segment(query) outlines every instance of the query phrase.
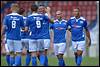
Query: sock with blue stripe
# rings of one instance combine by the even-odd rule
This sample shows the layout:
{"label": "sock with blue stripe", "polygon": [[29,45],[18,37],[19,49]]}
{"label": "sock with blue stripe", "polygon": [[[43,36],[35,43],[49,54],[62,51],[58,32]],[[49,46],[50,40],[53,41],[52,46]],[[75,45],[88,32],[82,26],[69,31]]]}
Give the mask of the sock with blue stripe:
{"label": "sock with blue stripe", "polygon": [[26,58],[26,65],[27,67],[30,63],[31,59],[31,54],[29,53],[27,53]]}
{"label": "sock with blue stripe", "polygon": [[32,66],[37,66],[37,60],[35,56],[33,57],[32,58]]}
{"label": "sock with blue stripe", "polygon": [[82,61],[82,56],[77,56],[77,66],[80,66]]}
{"label": "sock with blue stripe", "polygon": [[10,55],[6,55],[6,61],[9,67],[10,63]]}
{"label": "sock with blue stripe", "polygon": [[16,57],[15,55],[15,64],[16,66],[20,66],[21,64],[21,55],[17,55]]}
{"label": "sock with blue stripe", "polygon": [[44,54],[40,54],[40,64],[43,65],[45,64],[45,55]]}
{"label": "sock with blue stripe", "polygon": [[58,61],[59,66],[65,66],[65,63],[63,58],[58,59],[59,63]]}
{"label": "sock with blue stripe", "polygon": [[49,57],[45,56],[45,62],[44,66],[48,66],[48,58]]}
{"label": "sock with blue stripe", "polygon": [[15,58],[11,56],[10,57],[10,66],[12,66],[14,64]]}

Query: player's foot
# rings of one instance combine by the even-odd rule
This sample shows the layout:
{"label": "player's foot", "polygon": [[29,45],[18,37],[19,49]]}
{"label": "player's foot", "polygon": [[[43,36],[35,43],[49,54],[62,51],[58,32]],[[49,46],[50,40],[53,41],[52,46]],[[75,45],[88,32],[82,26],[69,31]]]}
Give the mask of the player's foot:
{"label": "player's foot", "polygon": [[16,64],[13,64],[13,66],[16,66]]}

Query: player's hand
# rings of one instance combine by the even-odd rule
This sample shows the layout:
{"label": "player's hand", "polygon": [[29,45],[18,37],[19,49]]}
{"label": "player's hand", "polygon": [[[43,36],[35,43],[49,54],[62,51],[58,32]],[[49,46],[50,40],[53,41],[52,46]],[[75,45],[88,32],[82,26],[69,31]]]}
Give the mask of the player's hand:
{"label": "player's hand", "polygon": [[52,8],[48,7],[44,10],[48,13],[50,13],[51,9]]}

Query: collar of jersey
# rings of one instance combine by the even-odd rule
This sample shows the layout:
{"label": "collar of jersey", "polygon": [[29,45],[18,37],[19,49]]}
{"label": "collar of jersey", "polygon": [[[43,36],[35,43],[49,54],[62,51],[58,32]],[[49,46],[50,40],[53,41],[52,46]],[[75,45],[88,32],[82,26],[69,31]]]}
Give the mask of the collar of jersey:
{"label": "collar of jersey", "polygon": [[8,15],[20,15],[18,13],[14,12],[11,13],[11,14]]}
{"label": "collar of jersey", "polygon": [[32,13],[32,15],[40,15],[37,13]]}

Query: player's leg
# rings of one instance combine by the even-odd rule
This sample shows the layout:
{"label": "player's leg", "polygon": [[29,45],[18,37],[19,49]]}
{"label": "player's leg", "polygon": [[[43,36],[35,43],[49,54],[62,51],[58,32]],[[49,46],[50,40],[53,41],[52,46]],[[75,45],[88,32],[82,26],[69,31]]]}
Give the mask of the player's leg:
{"label": "player's leg", "polygon": [[45,59],[44,46],[44,40],[43,39],[39,39],[37,40],[37,44],[38,48],[37,46],[37,51],[39,51],[39,55],[40,57],[39,56],[40,62],[40,64],[43,65],[45,64]]}
{"label": "player's leg", "polygon": [[6,61],[8,65],[9,67],[10,65],[10,54],[8,49],[8,45],[6,44],[5,43],[6,55]]}
{"label": "player's leg", "polygon": [[58,46],[59,46],[58,49],[59,47],[58,52],[58,60],[59,62],[58,61],[59,66],[65,66],[65,62],[63,58],[64,52],[65,54],[66,47],[66,43],[59,43]]}
{"label": "player's leg", "polygon": [[47,53],[50,46],[50,39],[44,39],[44,46],[45,52],[44,50],[45,56],[45,66],[48,66],[48,60]]}
{"label": "player's leg", "polygon": [[[53,49],[55,54],[59,62],[58,51],[58,44],[55,44],[54,42]],[[59,63],[58,62],[58,64],[59,64]]]}
{"label": "player's leg", "polygon": [[7,39],[7,43],[10,55],[10,66],[12,66],[13,65],[15,60],[14,53],[14,46],[13,42],[15,41]]}
{"label": "player's leg", "polygon": [[16,53],[15,60],[15,64],[13,65],[17,66],[21,66],[21,60],[22,48],[21,40],[14,40],[14,48]]}
{"label": "player's leg", "polygon": [[25,66],[29,66],[31,59],[31,53],[29,51],[29,39],[23,39],[22,42],[23,45],[24,43],[24,46],[27,52],[26,54],[26,58],[25,61],[26,59]]}
{"label": "player's leg", "polygon": [[40,55],[41,51],[37,51],[37,57],[40,62]]}
{"label": "player's leg", "polygon": [[75,62],[77,65],[77,45],[78,47],[77,42],[72,41],[72,48],[74,52],[75,58]]}
{"label": "player's leg", "polygon": [[82,55],[85,48],[85,41],[80,41],[79,43],[78,41],[77,53],[77,66],[80,66],[82,61]]}
{"label": "player's leg", "polygon": [[29,52],[31,52],[32,62],[32,66],[37,66],[37,61],[36,57],[37,45],[37,41],[35,40],[29,40]]}

